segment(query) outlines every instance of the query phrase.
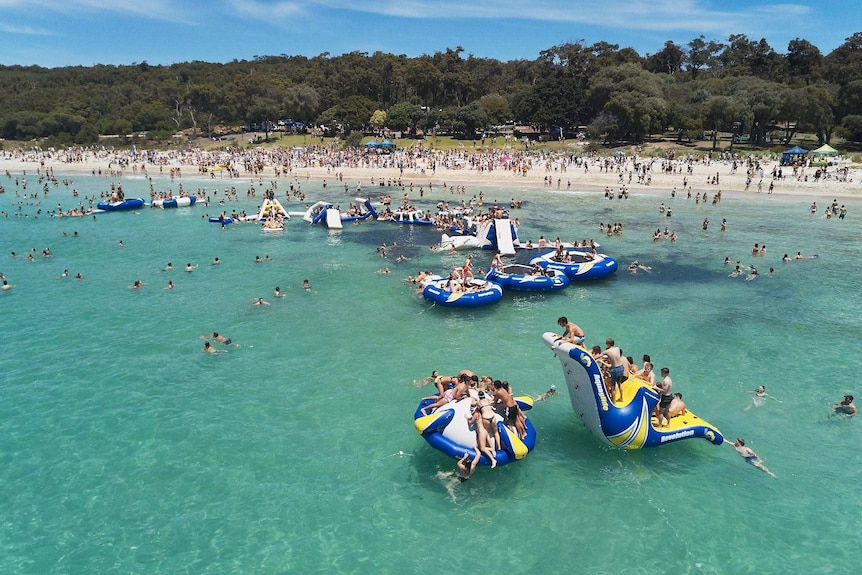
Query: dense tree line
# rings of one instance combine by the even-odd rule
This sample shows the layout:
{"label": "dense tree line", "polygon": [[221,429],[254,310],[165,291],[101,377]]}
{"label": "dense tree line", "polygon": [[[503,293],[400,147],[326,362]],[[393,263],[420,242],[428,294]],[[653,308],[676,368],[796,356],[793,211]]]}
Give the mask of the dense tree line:
{"label": "dense tree line", "polygon": [[499,61],[465,54],[461,47],[415,58],[378,52],[371,54],[356,52],[335,56],[325,53],[312,58],[282,54],[226,63],[189,62],[163,66],[147,65],[46,68],[0,65],[0,137],[15,140],[47,138],[58,144],[94,143],[100,134],[126,134],[144,132],[165,137],[184,129],[211,136],[216,125],[236,126],[288,118],[305,124],[335,126],[345,131],[381,128],[417,133],[441,127],[468,139],[504,124],[528,125],[548,135],[569,134],[580,127],[607,141],[640,141],[652,134],[674,131],[681,140],[728,132],[757,146],[790,139],[798,131],[813,133],[825,144],[837,133],[849,140],[862,142],[862,33],[856,33],[826,56],[807,40],[793,39],[781,55],[764,40],[754,41],[743,35],[733,35],[723,42],[698,37],[682,46],[669,41],[657,52],[643,57],[634,50],[603,42],[589,45],[579,42],[550,47],[533,60]]}

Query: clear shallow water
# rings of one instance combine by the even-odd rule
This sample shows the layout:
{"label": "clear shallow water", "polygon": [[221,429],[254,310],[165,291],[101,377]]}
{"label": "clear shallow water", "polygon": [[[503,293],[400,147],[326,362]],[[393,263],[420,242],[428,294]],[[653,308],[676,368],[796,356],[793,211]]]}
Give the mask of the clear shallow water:
{"label": "clear shallow water", "polygon": [[[857,378],[862,328],[858,265],[862,250],[858,202],[844,222],[809,216],[808,201],[765,197],[723,200],[718,206],[633,194],[631,200],[607,202],[598,194],[484,189],[487,200],[523,198],[521,238],[595,237],[599,222],[621,221],[623,237],[599,238],[604,250],[625,265],[634,258],[654,269],[649,273],[620,273],[607,282],[574,286],[556,296],[510,297],[493,308],[457,313],[429,305],[400,280],[422,268],[437,271],[462,262],[465,255],[432,254],[426,247],[440,239],[433,231],[366,222],[332,233],[294,219],[281,234],[264,234],[254,225],[220,228],[201,218],[218,207],[102,214],[95,219],[34,219],[38,206],[22,206],[31,217],[0,219],[0,270],[16,288],[0,294],[3,370],[0,409],[0,573],[355,573],[444,571],[470,564],[510,572],[679,573],[852,572],[861,520],[853,510],[860,474],[858,421],[830,417],[829,405],[849,392],[862,397]],[[412,414],[419,397],[430,392],[411,383],[434,369],[451,374],[464,367],[510,380],[517,394],[537,394],[563,381],[560,365],[539,340],[565,314],[584,328],[591,345],[613,336],[628,355],[650,354],[658,365],[667,365],[690,408],[732,437],[743,436],[778,476],[776,481],[743,462],[731,448],[694,440],[636,453],[606,449],[582,426],[562,394],[540,404],[529,414],[540,435],[536,450],[522,462],[491,471],[484,468],[450,495],[436,473],[455,466],[413,431]],[[241,345],[217,356],[200,353],[200,335],[217,330]],[[727,278],[724,257],[757,264],[762,276],[753,281]],[[303,181],[309,200],[335,199],[346,204],[353,197]],[[762,383],[780,401],[747,411],[751,389]],[[108,189],[108,178],[75,177],[75,188],[89,194]],[[68,188],[52,189],[44,207],[76,205]],[[668,226],[681,236],[676,243],[650,241],[654,228]],[[15,213],[14,182],[4,181],[1,209]],[[125,178],[126,195],[146,195],[145,180]],[[819,258],[782,264],[781,255],[801,251]],[[48,246],[53,258],[8,257]],[[400,245],[383,261],[374,251],[383,242]],[[755,241],[769,247],[763,259],[747,255]],[[84,274],[85,280],[59,279],[63,269]],[[672,219],[657,213],[661,200],[674,208]],[[186,178],[183,187],[224,187]],[[141,291],[126,289],[137,278],[147,283]],[[287,294],[282,301],[271,297],[276,284]],[[251,306],[255,297],[265,297],[272,306]],[[311,294],[299,288],[303,278],[311,280]],[[723,216],[730,222],[727,233],[717,230]],[[444,196],[435,190],[427,206]],[[476,256],[487,267],[489,252]],[[186,274],[186,261],[200,266]]]}

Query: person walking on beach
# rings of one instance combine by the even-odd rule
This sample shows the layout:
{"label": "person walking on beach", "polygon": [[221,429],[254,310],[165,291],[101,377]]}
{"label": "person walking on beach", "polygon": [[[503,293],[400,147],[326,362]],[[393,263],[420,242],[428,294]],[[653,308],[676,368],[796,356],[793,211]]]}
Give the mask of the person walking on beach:
{"label": "person walking on beach", "polygon": [[735,449],[746,462],[775,478],[777,478],[763,463],[757,454],[750,448],[746,446],[743,438],[737,438],[733,445]]}

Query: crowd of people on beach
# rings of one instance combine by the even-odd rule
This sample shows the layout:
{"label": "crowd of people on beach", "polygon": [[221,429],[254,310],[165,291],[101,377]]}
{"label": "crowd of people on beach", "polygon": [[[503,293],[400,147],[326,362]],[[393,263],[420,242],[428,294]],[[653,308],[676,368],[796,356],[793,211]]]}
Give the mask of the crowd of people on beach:
{"label": "crowd of people on beach", "polygon": [[[683,176],[682,191],[697,204],[719,205],[723,193],[693,192],[694,169],[710,171],[705,184],[718,187],[724,181],[715,169],[719,161],[731,166],[730,175],[743,166],[746,171],[746,191],[757,178],[759,192],[766,177],[764,165],[750,157],[728,156],[715,158],[705,154],[659,160],[637,156],[604,157],[594,153],[460,149],[447,151],[416,147],[386,155],[368,155],[361,151],[343,151],[332,146],[310,146],[296,149],[243,149],[166,151],[146,150],[119,151],[102,148],[70,148],[63,150],[16,150],[1,152],[3,159],[28,162],[36,167],[35,185],[28,190],[27,174],[13,177],[7,169],[7,183],[0,187],[1,194],[13,187],[18,203],[16,216],[28,217],[32,214],[24,208],[35,208],[34,216],[64,217],[92,215],[96,200],[122,198],[122,184],[113,184],[97,196],[79,198],[72,178],[55,179],[52,166],[107,163],[107,170],[92,169],[92,175],[118,179],[129,172],[149,177],[155,170],[173,180],[182,177],[183,169],[192,169],[215,180],[239,180],[252,178],[245,197],[253,199],[261,188],[274,194],[280,178],[292,178],[286,198],[305,201],[298,175],[301,170],[311,168],[322,169],[346,188],[343,171],[355,169],[393,169],[430,180],[418,190],[420,197],[434,189],[466,197],[458,202],[438,202],[436,216],[411,204],[407,195],[414,185],[399,178],[371,180],[371,185],[380,188],[398,187],[405,194],[401,209],[382,213],[416,212],[419,217],[432,220],[441,229],[447,229],[458,221],[460,213],[483,207],[482,192],[468,200],[464,185],[434,185],[430,179],[439,171],[486,173],[522,178],[544,171],[544,186],[561,188],[564,176],[569,190],[575,170],[618,175],[618,189],[606,186],[605,198],[627,200],[633,180],[643,186],[652,186],[654,175]],[[657,427],[668,427],[672,418],[686,411],[682,396],[674,390],[667,367],[658,379],[647,354],[640,367],[608,338],[605,349],[595,345],[592,350],[603,371],[609,396],[618,402],[623,398],[620,376],[640,378],[656,389],[661,398],[654,415]],[[240,201],[237,184],[225,186],[224,190],[199,188],[193,192],[186,191],[180,182],[178,191],[156,190],[151,177],[150,198],[159,199],[195,194],[205,205]],[[793,178],[798,182],[853,181],[853,173],[847,169],[834,173],[821,170],[808,177],[807,166],[793,166]],[[77,205],[70,208],[42,208],[52,188],[72,188]],[[512,209],[522,205],[513,198],[508,208],[495,202],[475,219],[509,217]],[[473,272],[471,259],[469,264],[455,268],[449,278],[453,291],[467,283]],[[508,402],[497,395],[496,383],[482,380],[474,386],[466,382],[468,396],[471,389],[490,393],[495,405]],[[824,218],[844,220],[849,212],[835,200],[823,209]],[[751,280],[760,276],[756,265],[744,266],[737,262],[731,276]],[[857,414],[852,395],[832,406],[835,413],[851,417]],[[583,333],[564,317],[565,337],[583,346]],[[622,223],[600,224],[600,232],[609,236],[622,234]],[[786,174],[776,168],[768,185],[769,194],[786,179]],[[677,234],[666,227],[663,233],[658,227],[652,240],[677,239]],[[219,353],[213,342],[221,342],[216,333],[205,341],[203,352]],[[795,257],[784,254],[783,262],[817,257],[797,252]],[[752,250],[752,257],[766,256],[766,245],[758,244]],[[658,210],[668,218],[674,217],[671,208],[662,204]],[[138,278],[129,288],[141,291],[147,284]],[[66,269],[61,276],[84,280],[81,271],[73,276]],[[421,284],[429,272],[422,272],[410,281]],[[3,292],[14,288],[1,273]],[[560,244],[559,239],[552,244],[541,237],[537,247]],[[251,305],[270,305],[262,297],[256,297]],[[633,261],[632,272],[650,269]],[[737,452],[751,451],[740,438]],[[245,211],[231,210],[230,217],[243,218]],[[32,247],[26,258],[34,259],[40,252]],[[438,388],[437,402],[444,398],[447,390]],[[814,201],[809,209],[813,215],[821,210]],[[50,249],[45,247],[40,256],[51,257]],[[710,219],[704,218],[703,231],[708,229]],[[263,183],[271,172],[276,180]],[[285,297],[278,287],[273,296]],[[722,219],[721,230],[727,230],[727,221]],[[163,289],[174,289],[173,279]],[[519,434],[516,417],[511,423]],[[460,385],[460,374],[451,390]],[[186,272],[197,268],[189,262]],[[468,458],[462,464],[475,466]],[[499,442],[494,438],[493,446],[499,449]],[[306,279],[302,289],[309,290]]]}

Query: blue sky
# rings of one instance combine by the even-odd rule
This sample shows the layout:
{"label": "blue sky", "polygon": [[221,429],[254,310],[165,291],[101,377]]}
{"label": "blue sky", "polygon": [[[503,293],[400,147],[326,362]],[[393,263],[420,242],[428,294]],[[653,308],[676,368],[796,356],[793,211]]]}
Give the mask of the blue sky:
{"label": "blue sky", "polygon": [[658,52],[668,39],[682,45],[699,36],[724,42],[730,34],[744,34],[754,41],[764,37],[778,53],[785,53],[789,39],[805,38],[827,54],[862,27],[862,3],[857,0],[833,0],[825,3],[791,0],[302,0],[0,0],[0,63],[54,67],[67,65],[122,64],[140,63],[163,64],[195,60],[222,62],[278,54],[314,56],[326,52],[334,56],[353,51],[372,53],[378,51],[414,57],[461,46],[467,54],[506,61],[537,58],[540,51],[556,45],[583,40],[588,44],[604,41],[635,49],[642,55]]}

